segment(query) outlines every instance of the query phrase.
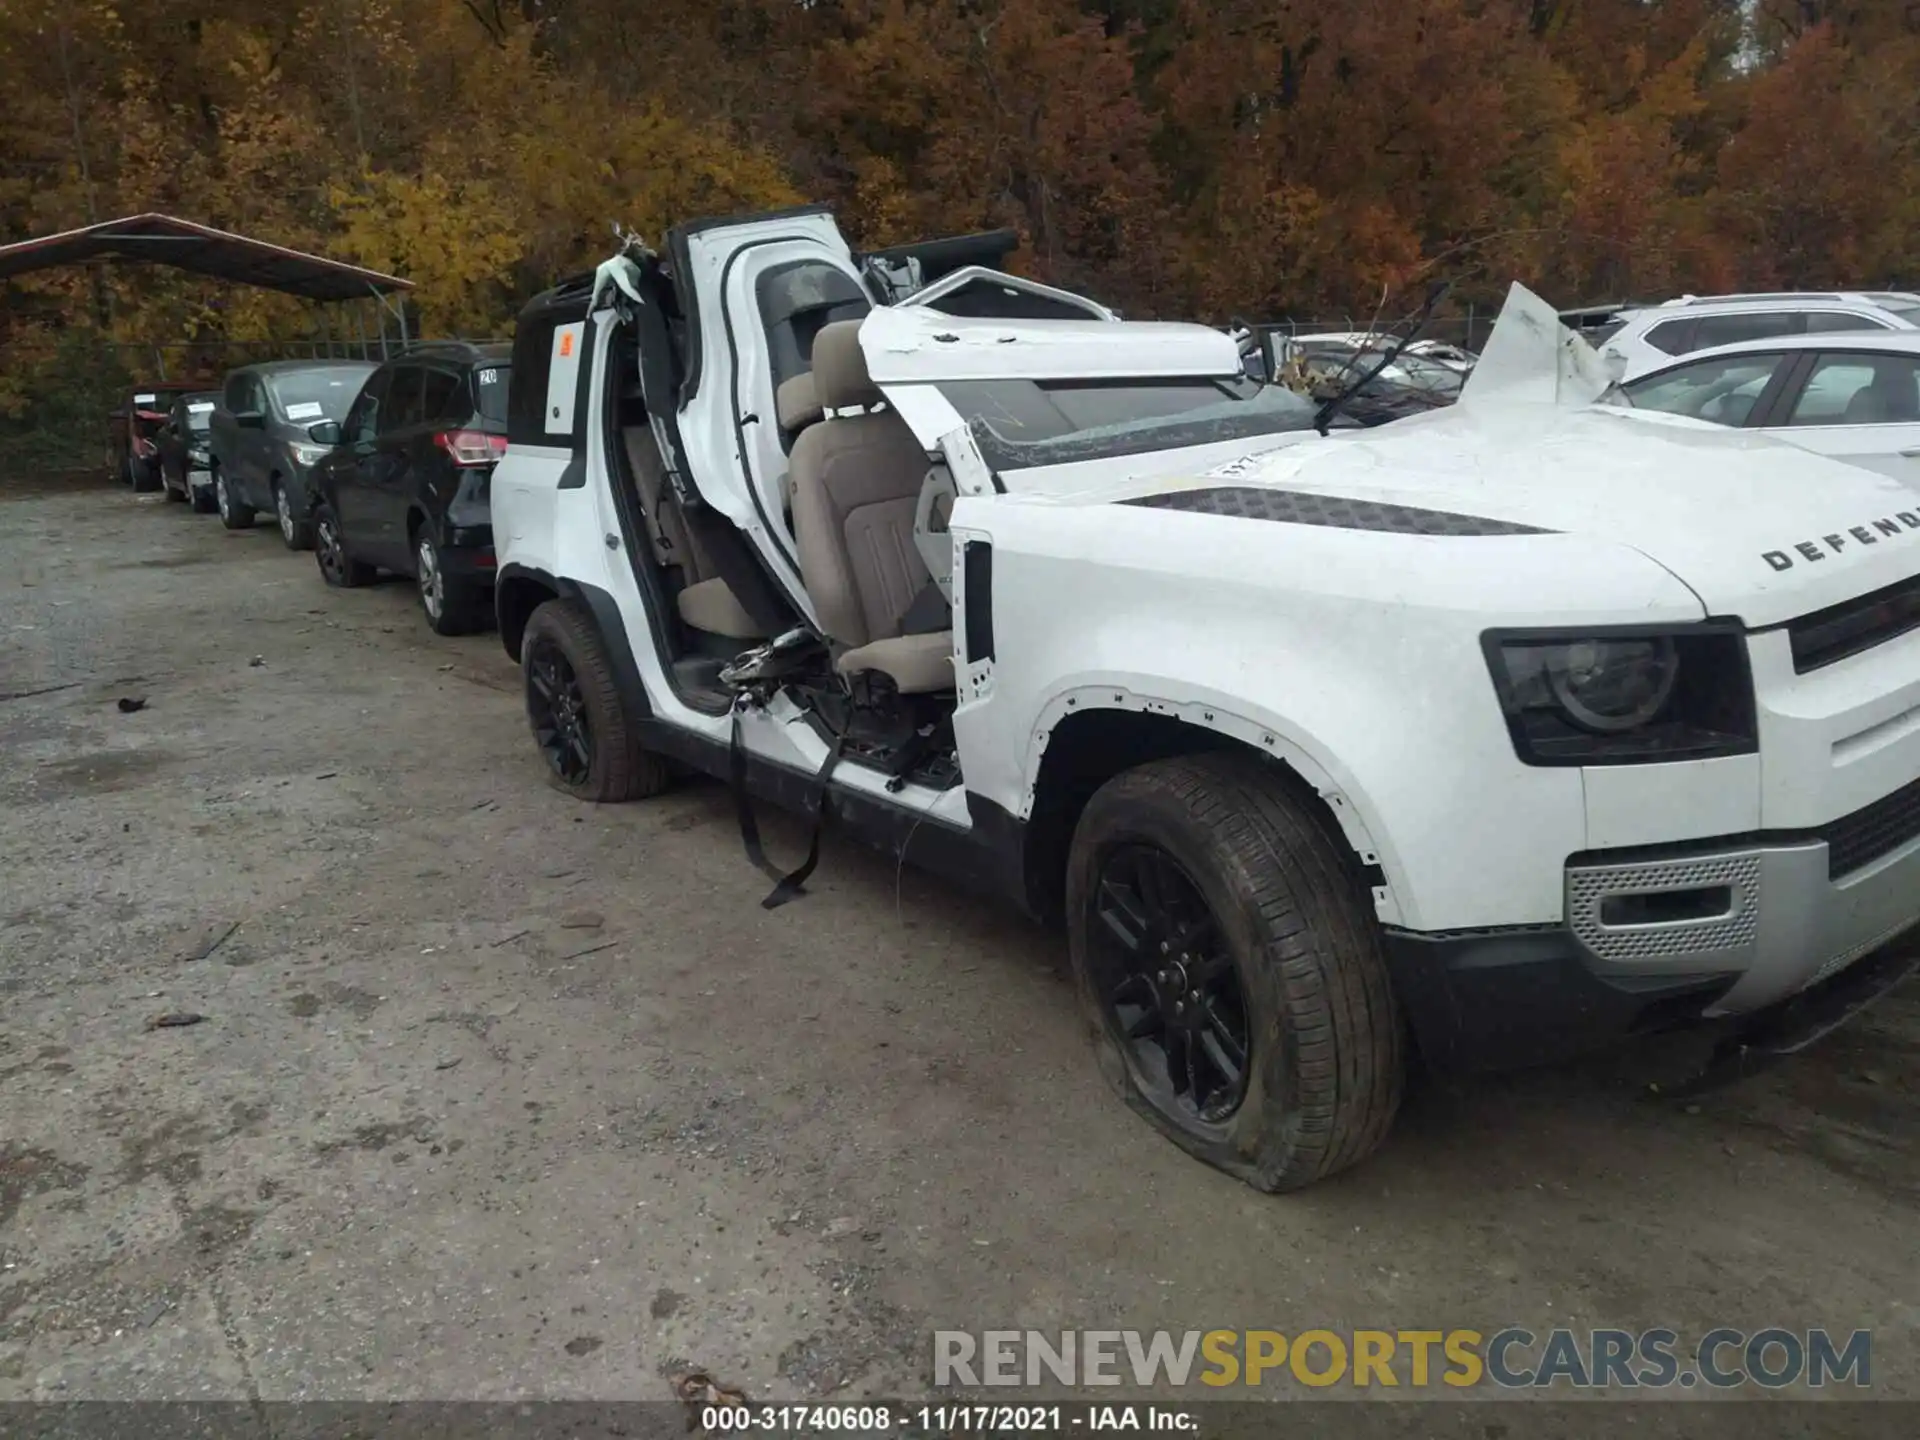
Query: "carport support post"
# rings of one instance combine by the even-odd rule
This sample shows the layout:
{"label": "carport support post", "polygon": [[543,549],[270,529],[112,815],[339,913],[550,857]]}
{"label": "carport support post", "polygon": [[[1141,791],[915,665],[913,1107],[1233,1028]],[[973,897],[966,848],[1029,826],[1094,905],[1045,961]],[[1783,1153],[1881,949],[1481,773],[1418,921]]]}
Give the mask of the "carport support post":
{"label": "carport support post", "polygon": [[377,286],[370,285],[369,290],[380,308],[380,312],[383,358],[386,358],[386,318],[389,312],[394,316],[398,328],[400,349],[403,354],[410,348],[410,341],[404,296],[398,305],[393,304]]}

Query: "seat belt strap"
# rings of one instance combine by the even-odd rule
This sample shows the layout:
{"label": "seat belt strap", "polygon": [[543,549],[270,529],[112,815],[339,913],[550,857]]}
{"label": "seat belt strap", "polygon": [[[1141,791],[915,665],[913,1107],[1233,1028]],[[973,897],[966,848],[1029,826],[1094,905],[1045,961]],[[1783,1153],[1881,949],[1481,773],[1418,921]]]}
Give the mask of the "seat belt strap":
{"label": "seat belt strap", "polygon": [[747,753],[743,742],[741,717],[747,701],[738,701],[733,710],[730,741],[730,777],[743,845],[750,862],[775,882],[773,889],[760,904],[764,910],[776,909],[803,894],[805,884],[817,868],[829,805],[829,780],[843,753],[845,735],[836,736],[815,779],[815,790],[809,806],[812,822],[808,852],[801,864],[790,872],[781,872],[766,854],[746,783]]}

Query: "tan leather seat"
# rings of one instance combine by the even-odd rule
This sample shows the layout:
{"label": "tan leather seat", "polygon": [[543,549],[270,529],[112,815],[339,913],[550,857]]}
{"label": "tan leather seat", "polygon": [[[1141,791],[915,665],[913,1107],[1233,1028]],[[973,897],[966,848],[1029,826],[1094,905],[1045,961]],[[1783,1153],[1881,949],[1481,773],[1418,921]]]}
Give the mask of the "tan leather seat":
{"label": "tan leather seat", "polygon": [[649,428],[643,425],[623,428],[622,439],[636,481],[656,561],[663,567],[678,567],[683,581],[675,602],[682,622],[694,629],[731,639],[758,640],[766,638],[763,630],[743,608],[694,537],[667,489],[658,447]]}
{"label": "tan leather seat", "polygon": [[789,457],[794,529],[801,575],[824,634],[841,652],[835,668],[848,675],[870,670],[887,674],[902,693],[924,693],[952,688],[951,634],[901,636],[902,617],[931,578],[913,543],[914,514],[929,462],[924,448],[903,420],[890,409],[873,410],[883,399],[870,377],[858,343],[859,320],[825,325],[815,339],[812,373],[817,401],[830,414],[801,432]]}
{"label": "tan leather seat", "polygon": [[723,578],[713,577],[683,587],[677,595],[677,608],[683,623],[696,630],[732,639],[757,640],[766,638],[763,629],[742,606]]}
{"label": "tan leather seat", "polygon": [[776,392],[776,415],[780,429],[790,436],[796,436],[810,425],[823,418],[824,412],[819,400],[816,383],[811,373],[803,373],[791,377],[780,385]]}
{"label": "tan leather seat", "polygon": [[852,675],[867,671],[886,673],[901,694],[932,693],[952,689],[954,684],[952,631],[947,630],[881,639],[845,652],[838,657],[835,668],[842,674]]}

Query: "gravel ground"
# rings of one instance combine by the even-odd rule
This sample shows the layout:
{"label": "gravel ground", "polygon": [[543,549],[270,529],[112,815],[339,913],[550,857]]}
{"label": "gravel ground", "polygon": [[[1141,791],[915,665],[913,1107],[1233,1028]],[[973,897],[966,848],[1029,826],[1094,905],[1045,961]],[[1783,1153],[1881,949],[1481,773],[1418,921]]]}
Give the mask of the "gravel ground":
{"label": "gravel ground", "polygon": [[[1194,1164],[1133,1119],[1099,1081],[1072,1004],[1058,938],[852,847],[832,845],[807,899],[769,914],[720,787],[693,784],[650,803],[592,809],[547,788],[524,728],[516,673],[492,636],[436,640],[403,583],[338,594],[268,529],[233,534],[165,499],[88,486],[12,483],[0,497],[0,1398],[659,1398],[687,1365],[762,1397],[924,1391],[934,1328],[1475,1326],[1873,1327],[1875,1392],[1920,1399],[1915,1379],[1920,1003],[1909,989],[1809,1054],[1686,1106],[1648,1100],[1620,1063],[1425,1089],[1375,1162],[1293,1198],[1265,1198]],[[799,829],[774,824],[776,853],[798,854]],[[147,1028],[156,1015],[204,1015],[186,1028]]]}

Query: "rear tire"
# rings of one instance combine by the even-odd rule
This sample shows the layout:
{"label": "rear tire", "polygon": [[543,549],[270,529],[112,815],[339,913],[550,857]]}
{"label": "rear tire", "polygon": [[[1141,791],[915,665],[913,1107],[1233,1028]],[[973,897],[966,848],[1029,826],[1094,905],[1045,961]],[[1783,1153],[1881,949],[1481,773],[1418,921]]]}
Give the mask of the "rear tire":
{"label": "rear tire", "polygon": [[337,588],[354,588],[371,584],[376,577],[376,566],[354,559],[347,550],[337,519],[329,503],[323,499],[317,503],[314,513],[314,551],[322,578],[330,586]]}
{"label": "rear tire", "polygon": [[521,648],[524,691],[529,722],[552,784],[574,797],[599,804],[653,796],[667,786],[670,772],[664,759],[643,749],[637,739],[604,644],[590,617],[575,603],[556,599],[542,603],[527,621]]}
{"label": "rear tire", "polygon": [[249,528],[254,524],[255,512],[252,507],[243,504],[232,494],[223,471],[217,465],[212,469],[215,498],[215,508],[224,527],[229,530],[239,530]]}
{"label": "rear tire", "polygon": [[289,550],[298,551],[312,549],[314,542],[314,526],[310,515],[297,514],[288,487],[281,478],[277,477],[271,481],[276,517],[281,537]]}
{"label": "rear tire", "polygon": [[1153,763],[1117,776],[1094,794],[1076,828],[1068,863],[1067,904],[1072,962],[1104,1071],[1126,1102],[1183,1149],[1265,1192],[1298,1189],[1360,1162],[1385,1140],[1400,1102],[1405,1070],[1404,1034],[1369,897],[1344,842],[1328,821],[1257,760],[1212,753]]}
{"label": "rear tire", "polygon": [[482,605],[483,592],[470,581],[448,575],[433,537],[423,525],[415,536],[416,585],[428,626],[439,636],[454,636],[470,633],[481,627],[485,612]]}

